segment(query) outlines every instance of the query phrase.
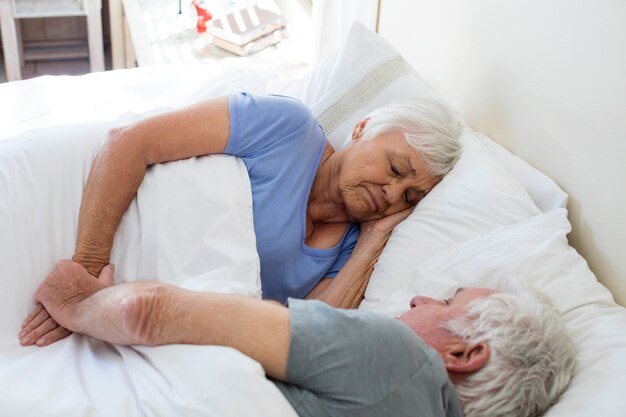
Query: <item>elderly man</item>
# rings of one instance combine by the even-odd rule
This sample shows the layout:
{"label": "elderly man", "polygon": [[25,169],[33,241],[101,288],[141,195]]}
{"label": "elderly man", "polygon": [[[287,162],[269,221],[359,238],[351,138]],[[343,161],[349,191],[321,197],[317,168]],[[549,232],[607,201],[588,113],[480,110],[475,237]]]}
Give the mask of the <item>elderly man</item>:
{"label": "elderly man", "polygon": [[[113,266],[106,266],[97,280],[77,263],[62,260],[36,291],[35,298],[60,326],[112,343],[155,345],[177,343],[230,346],[258,361],[300,416],[461,416],[463,410],[466,416],[531,416],[540,414],[555,401],[568,384],[575,363],[573,346],[557,312],[543,299],[524,292],[510,294],[484,288],[461,288],[450,299],[440,300],[417,296],[411,300],[410,309],[396,320],[372,313],[334,309],[319,301],[290,300],[289,309],[277,303],[233,295],[192,292],[163,284],[147,282],[113,285]],[[29,317],[27,326],[41,327],[36,317]],[[30,334],[27,327],[20,337]]]}

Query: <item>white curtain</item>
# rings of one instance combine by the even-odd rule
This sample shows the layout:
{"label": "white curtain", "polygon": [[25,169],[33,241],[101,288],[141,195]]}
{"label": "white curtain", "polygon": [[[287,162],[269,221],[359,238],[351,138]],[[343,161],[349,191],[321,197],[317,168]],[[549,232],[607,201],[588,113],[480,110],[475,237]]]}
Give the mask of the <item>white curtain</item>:
{"label": "white curtain", "polygon": [[376,29],[376,24],[379,0],[313,0],[314,49],[313,62],[316,63],[320,61],[335,49],[345,37],[350,26],[353,21],[358,20],[373,31]]}

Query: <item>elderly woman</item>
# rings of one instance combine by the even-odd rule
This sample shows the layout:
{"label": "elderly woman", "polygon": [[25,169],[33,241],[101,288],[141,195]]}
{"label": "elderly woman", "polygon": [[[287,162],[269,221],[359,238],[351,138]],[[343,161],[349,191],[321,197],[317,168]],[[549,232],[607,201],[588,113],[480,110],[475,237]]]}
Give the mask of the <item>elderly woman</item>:
{"label": "elderly woman", "polygon": [[[336,152],[327,141],[321,128],[306,107],[295,99],[281,96],[254,96],[246,92],[199,103],[184,109],[160,115],[111,131],[90,172],[80,211],[77,246],[74,259],[96,277],[108,262],[115,232],[124,213],[140,186],[147,167],[154,164],[199,156],[222,153],[242,157],[248,171],[252,192],[254,225],[261,268],[262,297],[284,303],[288,297],[320,299],[335,307],[354,308],[359,305],[373,267],[392,230],[453,166],[461,150],[457,139],[461,123],[443,105],[425,100],[412,100],[377,110],[355,126],[350,146]],[[49,344],[67,335],[68,331],[57,325],[38,304],[25,320],[21,337],[23,344]]]}

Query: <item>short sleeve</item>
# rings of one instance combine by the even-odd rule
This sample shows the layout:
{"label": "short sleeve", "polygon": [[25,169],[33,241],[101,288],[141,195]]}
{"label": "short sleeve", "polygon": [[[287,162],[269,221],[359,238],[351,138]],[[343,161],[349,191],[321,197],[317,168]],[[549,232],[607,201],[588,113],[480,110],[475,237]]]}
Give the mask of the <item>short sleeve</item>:
{"label": "short sleeve", "polygon": [[309,109],[296,99],[290,97],[275,95],[266,95],[258,96],[243,92],[228,96],[229,103],[230,125],[229,141],[224,153],[244,158],[251,157],[256,153],[273,144],[290,137],[302,127],[308,123],[312,116]]}
{"label": "short sleeve", "polygon": [[426,345],[403,323],[385,316],[361,311],[333,309],[321,302],[289,299],[291,339],[288,361],[286,383],[276,383],[301,417],[335,415],[362,417],[387,415],[396,417],[422,415],[431,417],[446,416],[461,416],[457,399],[442,362],[437,353]]}

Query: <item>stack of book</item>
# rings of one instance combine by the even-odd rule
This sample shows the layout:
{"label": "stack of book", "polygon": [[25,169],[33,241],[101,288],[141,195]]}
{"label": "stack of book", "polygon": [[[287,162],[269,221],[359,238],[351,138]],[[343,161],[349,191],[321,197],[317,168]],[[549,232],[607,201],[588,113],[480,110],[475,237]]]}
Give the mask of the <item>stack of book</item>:
{"label": "stack of book", "polygon": [[219,47],[241,56],[245,56],[257,52],[282,40],[285,35],[286,19],[281,15],[259,7],[255,5],[250,5],[220,17],[214,18],[212,25],[207,26],[207,30],[213,37],[213,43]]}

